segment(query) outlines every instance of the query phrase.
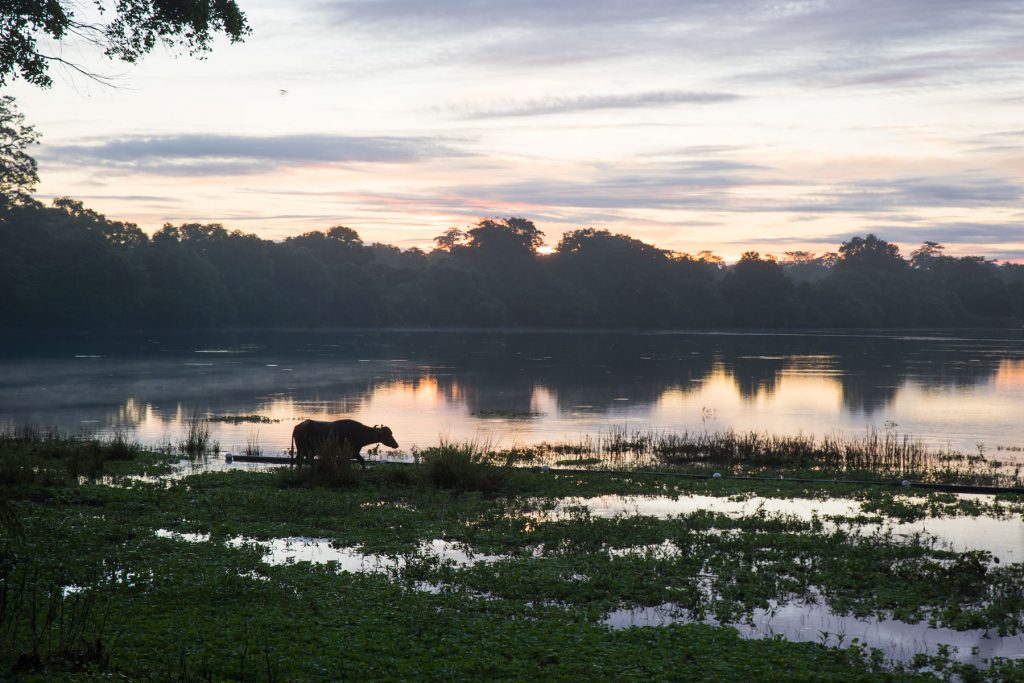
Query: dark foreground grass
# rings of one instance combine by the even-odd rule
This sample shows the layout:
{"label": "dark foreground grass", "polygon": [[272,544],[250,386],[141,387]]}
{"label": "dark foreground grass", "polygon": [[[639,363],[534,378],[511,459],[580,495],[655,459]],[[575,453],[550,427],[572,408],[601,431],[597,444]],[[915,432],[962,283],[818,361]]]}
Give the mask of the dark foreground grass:
{"label": "dark foreground grass", "polygon": [[[822,490],[782,482],[668,481],[649,476],[561,475],[515,471],[496,489],[446,485],[424,466],[373,466],[346,486],[283,486],[278,474],[241,472],[198,474],[167,486],[127,480],[117,487],[75,478],[0,485],[21,523],[20,537],[0,528],[0,675],[39,681],[65,677],[141,680],[704,680],[907,681],[961,677],[965,680],[1020,680],[1022,664],[1001,660],[979,670],[939,660],[893,668],[862,647],[741,639],[732,628],[697,624],[612,630],[599,622],[612,608],[673,602],[725,620],[739,619],[768,600],[795,600],[813,588],[837,611],[893,614],[908,620],[1011,632],[1021,627],[1024,573],[1020,564],[991,565],[982,554],[948,552],[921,539],[908,541],[874,533],[861,538],[793,518],[761,514],[735,520],[707,511],[669,520],[592,517],[582,512],[548,520],[542,513],[556,498],[624,493],[668,495],[822,495]],[[386,574],[341,572],[332,565],[267,565],[257,545],[226,542],[236,537],[268,539],[303,535],[331,538],[339,546],[407,558],[405,568]],[[865,499],[866,514],[1021,514],[1020,497],[1004,497],[979,510],[943,495],[909,497],[875,491]],[[417,552],[421,542],[441,538],[503,557],[463,569]],[[193,543],[156,535],[156,529],[209,533],[209,541]],[[675,559],[642,550],[668,541],[688,551]],[[831,487],[827,493],[850,496],[854,487]],[[441,592],[416,590],[426,581]],[[711,578],[711,594],[696,590]]]}
{"label": "dark foreground grass", "polygon": [[424,475],[427,481],[439,488],[460,491],[476,491],[488,495],[493,495],[509,484],[512,473],[509,468],[494,465],[486,450],[474,444],[458,444],[443,442],[438,447],[430,448],[423,452],[421,457],[424,468]]}
{"label": "dark foreground grass", "polygon": [[[85,436],[66,436],[53,431],[43,431],[28,427],[0,430],[0,485],[62,484],[80,477],[93,479],[104,474],[113,473],[121,469],[118,464],[140,462],[144,459],[141,446],[127,437],[123,432],[115,432],[110,438],[102,439]],[[144,458],[149,462],[154,458]]]}

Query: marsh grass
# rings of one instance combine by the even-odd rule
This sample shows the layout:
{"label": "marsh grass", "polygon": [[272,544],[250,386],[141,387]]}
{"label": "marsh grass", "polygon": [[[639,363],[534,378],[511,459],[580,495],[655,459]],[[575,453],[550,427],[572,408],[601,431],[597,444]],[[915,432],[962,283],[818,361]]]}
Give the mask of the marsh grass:
{"label": "marsh grass", "polygon": [[[166,489],[88,485],[55,492],[46,502],[19,501],[28,539],[12,553],[0,553],[11,598],[8,624],[19,623],[0,656],[0,679],[31,680],[243,680],[383,680],[481,680],[691,680],[943,680],[875,666],[871,670],[839,647],[792,643],[773,638],[744,640],[732,629],[694,622],[665,628],[610,629],[600,621],[613,609],[676,604],[694,616],[736,622],[768,604],[797,605],[805,594],[826,602],[835,612],[874,615],[915,624],[930,637],[927,620],[955,628],[1021,629],[1021,575],[1019,563],[990,564],[986,554],[951,552],[927,539],[863,530],[864,519],[832,530],[820,521],[760,511],[738,518],[706,508],[664,519],[647,515],[605,517],[580,511],[546,520],[535,513],[568,497],[628,494],[656,496],[746,492],[785,497],[819,488],[781,482],[700,481],[640,474],[587,473],[559,476],[509,468],[516,495],[495,499],[429,484],[423,466],[381,465],[359,471],[360,484],[346,489],[280,487],[269,472],[208,472]],[[262,561],[264,547],[223,542],[235,536],[268,539],[292,536],[331,537],[339,548],[359,546],[363,553],[409,558],[402,573],[349,572],[329,563],[301,562],[271,567]],[[442,538],[473,554],[501,557],[464,566],[423,549]],[[446,444],[448,456],[484,466],[498,461],[487,444]],[[966,671],[962,680],[1021,681],[1022,662]],[[153,531],[170,526],[181,531],[210,532],[208,540],[194,543],[157,537]],[[873,497],[909,504],[900,493],[875,489]],[[932,510],[935,494],[911,502],[921,510]],[[847,496],[855,487],[828,485],[821,490]],[[438,648],[438,633],[458,634]],[[42,628],[47,612],[56,616],[49,629]],[[57,632],[63,612],[67,637]],[[951,506],[967,502],[945,494]],[[411,589],[440,586],[439,593]]]}
{"label": "marsh grass", "polygon": [[804,473],[853,478],[859,476],[908,478],[920,481],[976,483],[1010,486],[1021,486],[1021,468],[1010,469],[998,461],[986,459],[983,451],[964,453],[948,448],[934,448],[911,436],[891,430],[870,429],[860,436],[827,435],[821,438],[806,434],[783,436],[754,431],[674,432],[651,430],[632,430],[622,426],[572,441],[515,447],[487,454],[493,460],[529,464],[607,468],[628,468],[665,467],[697,472],[726,470],[734,474]]}
{"label": "marsh grass", "polygon": [[243,450],[243,455],[251,457],[259,457],[263,455],[262,449],[259,444],[259,433],[257,429],[256,434],[250,434],[247,440],[247,442]]}
{"label": "marsh grass", "polygon": [[76,671],[103,670],[109,666],[110,654],[103,641],[107,615],[97,590],[70,591],[36,563],[24,562],[14,565],[0,564],[0,660],[14,661],[10,671],[17,676],[36,674],[51,670]]}
{"label": "marsh grass", "polygon": [[141,446],[122,431],[115,431],[111,437],[104,439],[94,437],[61,435],[55,430],[44,430],[31,426],[23,426],[0,431],[0,485],[56,484],[79,478],[94,479],[105,471],[107,463],[133,461],[142,453]]}
{"label": "marsh grass", "polygon": [[493,451],[485,445],[469,442],[458,444],[443,440],[439,446],[425,450],[421,454],[426,480],[431,484],[439,488],[466,491],[477,491],[487,494],[494,494],[508,482],[510,459],[505,460],[504,466],[494,465]]}
{"label": "marsh grass", "polygon": [[178,450],[192,458],[206,456],[212,449],[210,429],[206,420],[199,416],[197,410],[185,424],[185,434],[178,444]]}
{"label": "marsh grass", "polygon": [[141,447],[137,442],[130,440],[125,432],[119,429],[115,431],[111,437],[105,444],[107,452],[106,460],[123,461],[135,460],[141,451]]}

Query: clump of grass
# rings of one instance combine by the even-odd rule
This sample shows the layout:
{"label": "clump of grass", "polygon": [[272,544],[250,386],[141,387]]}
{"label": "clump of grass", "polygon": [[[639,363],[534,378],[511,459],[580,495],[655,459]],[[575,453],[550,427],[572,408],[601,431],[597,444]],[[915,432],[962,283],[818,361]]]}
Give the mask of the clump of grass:
{"label": "clump of grass", "polygon": [[262,449],[259,444],[258,438],[259,432],[250,435],[243,450],[243,455],[251,457],[259,457],[263,455]]}
{"label": "clump of grass", "polygon": [[196,411],[185,424],[185,435],[179,442],[178,447],[180,451],[193,458],[207,455],[211,449],[211,433],[206,421],[201,418]]}
{"label": "clump of grass", "polygon": [[427,481],[439,488],[466,491],[477,491],[487,494],[494,494],[505,485],[508,479],[506,468],[498,467],[491,464],[487,449],[473,443],[455,444],[443,440],[440,445],[423,451],[422,456]]}
{"label": "clump of grass", "polygon": [[126,433],[123,430],[117,429],[105,444],[107,452],[107,460],[128,461],[136,459],[142,450],[138,442],[129,439]]}

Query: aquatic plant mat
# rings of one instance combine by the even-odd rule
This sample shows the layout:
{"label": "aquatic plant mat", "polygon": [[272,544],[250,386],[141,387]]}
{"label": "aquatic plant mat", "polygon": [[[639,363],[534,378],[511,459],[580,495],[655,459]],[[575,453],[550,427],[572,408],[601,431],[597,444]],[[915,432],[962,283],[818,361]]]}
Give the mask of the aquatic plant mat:
{"label": "aquatic plant mat", "polygon": [[213,471],[176,478],[139,478],[170,463],[174,456],[112,449],[118,457],[88,459],[86,474],[69,465],[40,469],[35,463],[83,457],[74,447],[64,454],[12,438],[0,442],[0,507],[0,677],[153,680],[754,680],[960,680],[1015,681],[1024,678],[1024,567],[1020,542],[1024,495],[963,495],[834,484],[672,478],[603,472],[559,473],[490,466],[477,452],[441,452],[415,465],[380,465],[324,482],[289,471]]}

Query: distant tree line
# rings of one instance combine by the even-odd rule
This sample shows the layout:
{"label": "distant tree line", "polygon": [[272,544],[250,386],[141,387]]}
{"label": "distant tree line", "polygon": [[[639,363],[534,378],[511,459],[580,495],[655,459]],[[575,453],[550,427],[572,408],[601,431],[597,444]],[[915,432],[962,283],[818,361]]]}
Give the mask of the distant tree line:
{"label": "distant tree line", "polygon": [[64,197],[47,208],[33,201],[8,203],[0,214],[0,320],[5,328],[46,329],[203,328],[221,326],[288,327],[374,326],[499,326],[649,328],[743,327],[747,328],[1020,326],[1024,313],[1024,265],[999,264],[978,256],[950,257],[938,243],[927,242],[904,259],[895,245],[869,234],[843,243],[835,253],[788,252],[779,258],[748,252],[730,267],[710,252],[691,254],[671,252],[624,235],[591,228],[568,231],[550,254],[538,253],[544,235],[525,218],[484,219],[465,230],[453,229],[438,237],[432,251],[365,243],[353,229],[339,226],[275,242],[215,224],[166,225],[150,237],[134,224],[115,221]]}

